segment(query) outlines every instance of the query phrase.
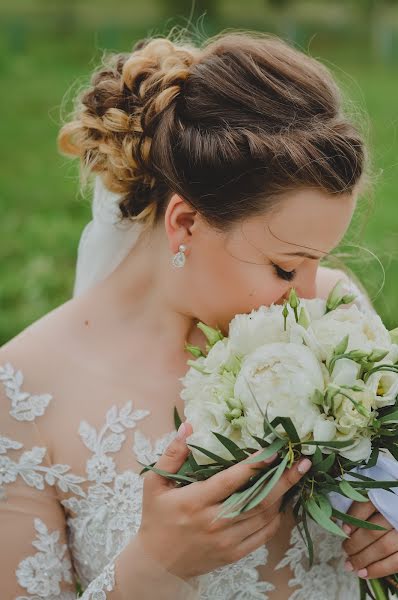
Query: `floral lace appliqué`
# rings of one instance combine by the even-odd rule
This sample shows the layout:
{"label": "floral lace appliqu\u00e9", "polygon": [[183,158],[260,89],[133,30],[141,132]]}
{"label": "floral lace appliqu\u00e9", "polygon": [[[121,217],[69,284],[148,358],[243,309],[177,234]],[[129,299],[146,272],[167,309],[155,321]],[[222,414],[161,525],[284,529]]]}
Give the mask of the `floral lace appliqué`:
{"label": "floral lace appliqu\u00e9", "polygon": [[[69,592],[62,592],[60,586],[61,582],[73,583],[72,570],[72,566],[68,556],[64,556],[67,551],[67,545],[59,543],[60,531],[49,532],[45,524],[39,519],[35,517],[34,524],[38,536],[31,544],[40,551],[22,560],[19,564],[16,571],[16,575],[18,582],[22,587],[26,588],[29,593],[35,595],[33,599],[51,598],[55,600],[68,600],[76,597],[76,595]],[[18,597],[17,600],[26,600],[26,597]]]}
{"label": "floral lace appliqu\u00e9", "polygon": [[21,391],[24,379],[21,371],[16,371],[8,361],[4,366],[0,366],[0,380],[4,383],[6,394],[11,402],[10,413],[13,417],[19,421],[32,421],[38,416],[43,415],[52,397],[50,394],[46,394],[36,395]]}
{"label": "floral lace appliqu\u00e9", "polygon": [[314,522],[310,520],[308,526],[314,545],[314,557],[315,561],[312,567],[309,567],[308,550],[297,526],[293,527],[290,540],[290,546],[284,557],[275,568],[279,569],[289,566],[293,573],[293,577],[289,580],[289,587],[300,586],[289,596],[289,600],[359,600],[359,588],[358,579],[355,573],[347,573],[344,569],[345,555],[342,549],[341,541],[339,537],[328,532]]}

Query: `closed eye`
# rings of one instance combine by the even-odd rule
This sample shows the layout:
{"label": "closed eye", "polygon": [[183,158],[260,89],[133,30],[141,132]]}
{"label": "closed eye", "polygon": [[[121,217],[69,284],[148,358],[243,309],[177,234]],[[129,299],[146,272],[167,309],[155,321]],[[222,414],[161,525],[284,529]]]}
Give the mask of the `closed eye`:
{"label": "closed eye", "polygon": [[296,270],[288,271],[285,270],[280,267],[274,263],[272,263],[272,265],[278,277],[284,280],[288,281],[292,281],[296,275]]}

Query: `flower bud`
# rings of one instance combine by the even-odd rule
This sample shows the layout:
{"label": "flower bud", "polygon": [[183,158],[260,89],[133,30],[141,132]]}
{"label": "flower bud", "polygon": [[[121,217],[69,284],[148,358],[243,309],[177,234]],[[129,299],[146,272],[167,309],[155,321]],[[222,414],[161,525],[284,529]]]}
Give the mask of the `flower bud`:
{"label": "flower bud", "polygon": [[200,348],[196,346],[191,345],[187,343],[185,345],[185,350],[186,350],[192,354],[195,358],[200,358],[198,357],[203,356],[203,354]]}
{"label": "flower bud", "polygon": [[300,311],[299,316],[298,323],[306,329],[309,327],[311,321],[308,313],[305,307],[306,306],[303,306]]}
{"label": "flower bud", "polygon": [[296,293],[294,288],[291,288],[288,301],[290,305],[293,309],[297,308],[299,304],[299,300]]}
{"label": "flower bud", "polygon": [[368,357],[369,356],[369,352],[365,351],[362,351],[358,349],[359,350],[353,350],[348,353],[349,358],[354,359],[363,359]]}
{"label": "flower bud", "polygon": [[373,362],[378,362],[385,358],[389,352],[389,350],[379,349],[375,348],[371,353],[368,358],[368,361]]}
{"label": "flower bud", "polygon": [[197,325],[198,328],[203,332],[206,337],[208,341],[210,346],[212,346],[218,341],[223,339],[223,337],[224,337],[219,329],[215,329],[201,322],[200,321]]}
{"label": "flower bud", "polygon": [[334,310],[341,302],[343,294],[343,290],[344,280],[340,279],[335,285],[329,294],[327,299],[326,306],[328,311]]}
{"label": "flower bud", "polygon": [[347,334],[339,343],[335,348],[334,351],[334,355],[339,355],[344,354],[348,347],[349,335]]}
{"label": "flower bud", "polygon": [[344,295],[341,300],[341,303],[345,304],[349,304],[355,300],[356,299],[356,295],[354,294],[350,294],[352,295]]}

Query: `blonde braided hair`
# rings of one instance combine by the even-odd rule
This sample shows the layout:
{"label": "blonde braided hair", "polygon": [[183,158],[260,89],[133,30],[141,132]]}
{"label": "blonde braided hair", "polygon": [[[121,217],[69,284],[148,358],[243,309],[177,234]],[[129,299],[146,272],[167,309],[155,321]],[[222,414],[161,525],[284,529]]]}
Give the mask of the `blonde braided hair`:
{"label": "blonde braided hair", "polygon": [[[130,53],[106,54],[102,61],[102,66],[91,75],[91,88],[84,90],[78,97],[72,120],[62,126],[57,139],[60,153],[70,156],[79,156],[81,160],[81,180],[87,183],[87,175],[91,172],[101,173],[106,187],[112,191],[123,196],[120,206],[123,216],[151,227],[157,219],[157,200],[154,191],[157,184],[157,178],[152,168],[150,156],[154,122],[175,101],[190,73],[190,67],[199,59],[200,51],[191,44],[177,45],[164,37],[139,41]],[[136,209],[133,214],[130,208],[136,204]]]}

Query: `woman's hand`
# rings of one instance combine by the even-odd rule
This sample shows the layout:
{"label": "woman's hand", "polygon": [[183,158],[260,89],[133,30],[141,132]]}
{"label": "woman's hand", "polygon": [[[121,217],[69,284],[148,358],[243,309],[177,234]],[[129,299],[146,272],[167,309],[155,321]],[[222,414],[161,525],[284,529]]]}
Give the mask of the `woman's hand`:
{"label": "woman's hand", "polygon": [[343,544],[343,548],[348,555],[348,559],[345,565],[346,571],[355,571],[360,578],[381,578],[398,572],[398,533],[392,526],[377,510],[370,500],[369,502],[354,502],[347,514],[351,515],[360,519],[369,521],[386,528],[386,530],[370,530],[346,524],[343,525],[343,530],[351,536]]}
{"label": "woman's hand", "polygon": [[[174,482],[152,471],[145,473],[142,521],[138,535],[143,545],[153,557],[172,573],[184,579],[209,572],[220,566],[235,562],[266,543],[276,534],[281,522],[280,506],[283,495],[300,480],[305,471],[302,467],[311,468],[311,460],[303,459],[298,463],[287,469],[270,493],[259,505],[233,518],[221,518],[214,520],[221,508],[223,501],[246,483],[256,473],[255,469],[267,467],[265,461],[248,464],[243,461],[228,468],[203,481],[197,481],[181,488],[176,488]],[[189,451],[184,439],[175,438],[154,466],[168,472],[176,473],[185,461]],[[192,427],[187,424],[187,435],[191,435]],[[267,462],[272,463],[272,457]]]}

